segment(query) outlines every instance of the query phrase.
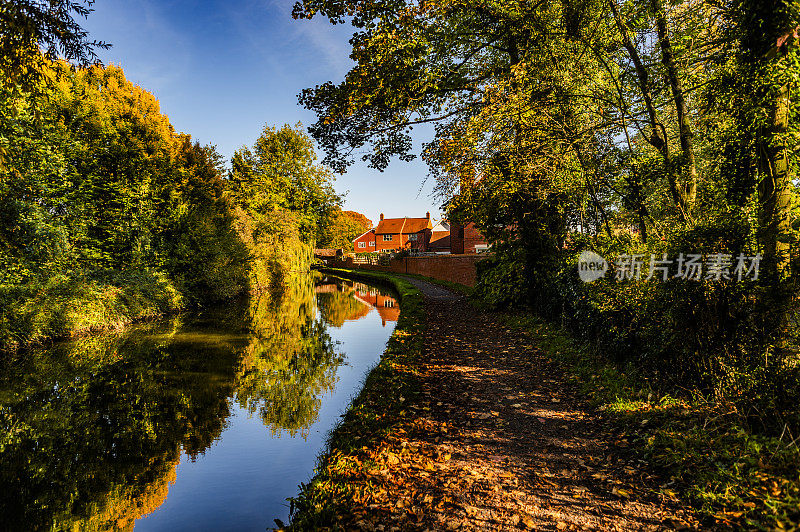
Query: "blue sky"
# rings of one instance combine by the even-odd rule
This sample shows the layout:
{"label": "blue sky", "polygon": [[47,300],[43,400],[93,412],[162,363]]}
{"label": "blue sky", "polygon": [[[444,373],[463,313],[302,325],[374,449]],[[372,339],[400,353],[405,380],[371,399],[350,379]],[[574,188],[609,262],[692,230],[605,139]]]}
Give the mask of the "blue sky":
{"label": "blue sky", "polygon": [[[100,53],[102,61],[122,66],[129,79],[153,93],[177,130],[188,133],[202,143],[214,143],[228,160],[236,148],[254,143],[264,125],[313,124],[316,115],[298,106],[297,95],[302,89],[330,81],[339,82],[351,65],[348,41],[353,29],[343,25],[333,26],[323,19],[296,21],[290,17],[293,0],[194,1],[187,0],[97,0],[95,10],[84,23],[92,38],[110,42],[114,47]],[[410,162],[394,161],[383,174],[358,161],[346,174],[337,176],[335,185],[339,194],[348,191],[344,208],[362,212],[376,223],[382,211],[387,217],[424,216],[427,210],[438,218],[440,201],[431,197],[432,183],[426,180],[427,167],[421,160]]]}

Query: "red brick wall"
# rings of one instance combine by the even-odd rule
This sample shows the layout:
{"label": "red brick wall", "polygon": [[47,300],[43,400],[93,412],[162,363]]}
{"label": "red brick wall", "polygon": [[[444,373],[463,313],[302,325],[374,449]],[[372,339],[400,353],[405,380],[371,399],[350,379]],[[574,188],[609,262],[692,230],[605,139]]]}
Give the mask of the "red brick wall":
{"label": "red brick wall", "polygon": [[393,241],[384,241],[382,234],[375,235],[376,239],[376,245],[375,249],[379,251],[388,250],[401,250],[407,248],[416,249],[422,251],[427,251],[427,245],[430,239],[430,229],[417,233],[417,241],[409,241],[409,234],[405,233],[392,235]]}
{"label": "red brick wall", "polygon": [[376,249],[380,251],[383,250],[397,250],[401,249],[404,243],[407,239],[407,235],[395,234],[392,235],[392,241],[384,241],[384,235],[378,234],[376,237]]}
{"label": "red brick wall", "polygon": [[474,223],[470,222],[464,226],[455,223],[451,224],[451,253],[458,254],[476,254],[475,245],[487,245],[487,241],[480,231],[476,228]]}
{"label": "red brick wall", "polygon": [[[376,250],[375,241],[375,233],[369,232],[354,240],[354,251],[357,253],[371,252]],[[363,248],[359,248],[359,242],[365,242],[366,246]],[[369,244],[372,243],[372,245]]]}
{"label": "red brick wall", "polygon": [[431,257],[410,257],[392,260],[388,266],[354,264],[351,258],[347,258],[344,263],[337,264],[349,268],[417,274],[438,279],[462,284],[468,286],[474,286],[476,282],[476,263],[485,258],[484,254],[478,255],[472,254],[470,255],[446,255]]}

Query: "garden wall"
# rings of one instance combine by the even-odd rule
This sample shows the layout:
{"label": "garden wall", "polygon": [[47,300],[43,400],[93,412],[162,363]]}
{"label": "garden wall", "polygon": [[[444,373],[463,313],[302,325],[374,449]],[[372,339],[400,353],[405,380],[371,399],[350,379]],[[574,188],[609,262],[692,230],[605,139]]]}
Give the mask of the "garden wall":
{"label": "garden wall", "polygon": [[347,257],[342,261],[336,261],[332,266],[348,268],[399,273],[417,274],[441,280],[453,282],[472,287],[476,282],[476,263],[484,259],[487,255],[464,254],[466,255],[448,255],[398,258],[389,260],[387,265],[354,263],[353,257]]}

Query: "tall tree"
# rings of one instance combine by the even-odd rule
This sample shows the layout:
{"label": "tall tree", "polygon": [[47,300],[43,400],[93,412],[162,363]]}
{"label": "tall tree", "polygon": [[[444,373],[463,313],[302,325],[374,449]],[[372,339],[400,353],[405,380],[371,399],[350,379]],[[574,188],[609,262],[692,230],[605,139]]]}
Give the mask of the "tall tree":
{"label": "tall tree", "polygon": [[737,23],[735,27],[740,37],[742,72],[749,89],[751,110],[741,127],[752,132],[757,152],[760,213],[760,235],[765,255],[766,275],[773,280],[786,279],[790,274],[790,244],[792,240],[792,207],[797,198],[793,180],[797,174],[797,124],[789,121],[798,111],[798,88],[797,76],[800,53],[798,34],[800,30],[800,3],[795,0],[756,1],[744,0],[733,5]]}
{"label": "tall tree", "polygon": [[232,172],[229,179],[230,187],[236,201],[258,220],[266,220],[278,211],[288,212],[297,217],[303,242],[311,243],[319,237],[320,223],[340,205],[341,199],[333,190],[331,172],[316,162],[316,155],[311,141],[299,127],[284,126],[280,128],[266,127],[252,148],[243,148],[235,152],[232,162]]}
{"label": "tall tree", "polygon": [[104,49],[110,47],[107,43],[90,39],[87,31],[82,28],[77,19],[86,17],[91,13],[94,0],[0,0],[0,72],[12,85],[18,83],[29,89],[35,88],[37,84],[48,71],[46,62],[64,59],[79,66],[86,66],[97,61],[96,48]]}

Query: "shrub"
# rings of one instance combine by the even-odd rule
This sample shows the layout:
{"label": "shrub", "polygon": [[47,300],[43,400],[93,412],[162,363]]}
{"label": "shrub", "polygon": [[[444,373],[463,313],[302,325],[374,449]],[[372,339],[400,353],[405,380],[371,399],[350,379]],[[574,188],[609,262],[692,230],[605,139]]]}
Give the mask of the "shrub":
{"label": "shrub", "polygon": [[[752,282],[726,281],[690,281],[679,279],[642,281],[618,281],[609,276],[591,283],[582,283],[577,274],[578,251],[573,249],[549,263],[549,269],[540,263],[535,271],[527,270],[519,251],[505,251],[480,264],[476,295],[494,307],[529,305],[538,315],[560,322],[580,338],[590,343],[598,353],[622,367],[632,368],[655,385],[671,391],[700,392],[732,405],[751,425],[768,431],[779,430],[786,424],[800,427],[800,410],[795,399],[800,391],[798,363],[791,350],[773,339],[780,337],[787,325],[779,320],[769,293]],[[712,238],[697,238],[696,243],[702,247],[711,245]],[[607,257],[615,256],[612,245],[600,253]]]}

